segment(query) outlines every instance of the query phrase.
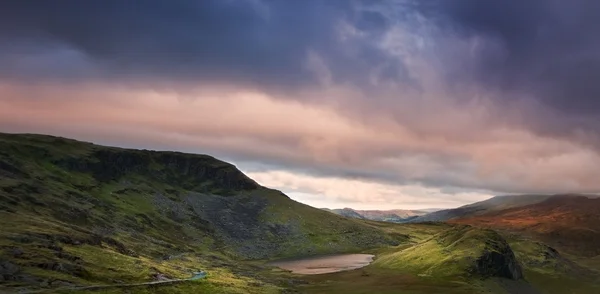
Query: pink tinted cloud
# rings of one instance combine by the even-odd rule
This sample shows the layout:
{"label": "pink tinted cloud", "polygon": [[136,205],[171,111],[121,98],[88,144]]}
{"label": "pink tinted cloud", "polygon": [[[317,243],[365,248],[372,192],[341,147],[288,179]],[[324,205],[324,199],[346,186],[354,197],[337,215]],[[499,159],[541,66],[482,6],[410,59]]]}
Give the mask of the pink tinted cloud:
{"label": "pink tinted cloud", "polygon": [[[292,99],[276,99],[264,93],[247,91],[209,92],[186,96],[164,92],[97,84],[67,86],[50,84],[27,87],[5,84],[0,89],[0,124],[5,131],[25,131],[57,134],[128,146],[190,150],[198,152],[216,152],[221,155],[242,160],[279,164],[291,170],[300,168],[341,177],[351,174],[372,181],[402,184],[415,183],[427,186],[446,186],[504,192],[597,192],[600,187],[594,177],[600,158],[596,152],[574,142],[535,135],[529,131],[483,120],[477,105],[471,108],[442,101],[430,106],[443,112],[423,111],[419,121],[426,121],[429,127],[406,120],[403,124],[384,114],[368,119],[359,119],[339,107],[316,103],[302,103]],[[456,120],[471,134],[453,136]]]}

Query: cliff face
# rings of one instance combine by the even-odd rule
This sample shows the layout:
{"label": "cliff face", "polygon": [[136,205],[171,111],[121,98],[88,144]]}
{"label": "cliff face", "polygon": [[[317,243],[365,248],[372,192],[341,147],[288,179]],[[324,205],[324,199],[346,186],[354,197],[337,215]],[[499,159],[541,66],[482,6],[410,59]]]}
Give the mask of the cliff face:
{"label": "cliff face", "polygon": [[515,280],[523,279],[523,275],[521,267],[517,261],[515,255],[509,245],[505,241],[498,244],[494,244],[489,247],[484,249],[481,255],[477,259],[472,269],[473,272],[484,277],[500,277]]}
{"label": "cliff face", "polygon": [[260,187],[256,182],[249,178],[234,166],[230,164],[205,155],[194,155],[171,152],[161,152],[141,150],[111,149],[106,148],[93,151],[85,157],[68,157],[57,160],[52,163],[71,171],[86,173],[91,173],[97,181],[111,181],[118,180],[129,174],[135,174],[151,178],[158,181],[179,185],[187,189],[198,192],[209,192],[215,189],[224,190],[228,192],[253,190]]}

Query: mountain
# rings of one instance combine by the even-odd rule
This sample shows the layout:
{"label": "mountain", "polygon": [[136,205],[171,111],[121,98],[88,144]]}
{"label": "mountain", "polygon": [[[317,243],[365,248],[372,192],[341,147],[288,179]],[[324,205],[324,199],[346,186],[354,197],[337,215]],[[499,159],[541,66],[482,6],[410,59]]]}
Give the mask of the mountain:
{"label": "mountain", "polygon": [[398,223],[405,222],[419,216],[427,214],[428,212],[424,210],[402,210],[398,209],[394,210],[355,210],[351,208],[335,209],[328,209],[324,208],[324,210],[329,211],[336,214],[352,218],[373,220],[377,221],[396,222]]}
{"label": "mountain", "polygon": [[[263,187],[239,171],[235,166],[206,155],[200,155],[107,147],[51,136],[24,134],[0,134],[0,282],[7,282],[12,286],[42,285],[46,287],[75,284],[145,282],[152,276],[188,277],[195,267],[220,272],[235,260],[269,259],[283,257],[344,252],[398,244],[406,237],[399,234],[391,234],[359,220],[345,218],[293,201],[281,192]],[[241,280],[250,283],[256,278],[248,277]]]}
{"label": "mountain", "polygon": [[426,208],[424,209],[420,209],[417,211],[421,211],[426,213],[430,213],[438,211],[443,210],[442,208]]}
{"label": "mountain", "polygon": [[553,196],[551,195],[512,195],[508,196],[496,196],[486,200],[452,209],[445,209],[429,213],[410,220],[412,222],[446,221],[457,218],[473,216],[493,211],[497,211],[510,208],[524,206],[541,202]]}
{"label": "mountain", "polygon": [[402,221],[409,218],[426,214],[426,211],[414,210],[403,210],[397,209],[395,210],[357,210],[357,214],[358,213],[367,219],[373,220],[384,221]]}
{"label": "mountain", "polygon": [[596,256],[600,255],[600,206],[600,198],[594,198],[578,195],[555,195],[548,198],[542,202],[499,210],[491,210],[475,215],[466,215],[462,217],[453,219],[449,222],[467,224],[522,233],[531,235],[547,243],[571,253],[579,255]]}
{"label": "mountain", "polygon": [[365,217],[364,217],[356,211],[350,208],[336,209],[329,209],[325,208],[322,210],[325,210],[333,213],[339,215],[350,218],[363,219],[365,219]]}

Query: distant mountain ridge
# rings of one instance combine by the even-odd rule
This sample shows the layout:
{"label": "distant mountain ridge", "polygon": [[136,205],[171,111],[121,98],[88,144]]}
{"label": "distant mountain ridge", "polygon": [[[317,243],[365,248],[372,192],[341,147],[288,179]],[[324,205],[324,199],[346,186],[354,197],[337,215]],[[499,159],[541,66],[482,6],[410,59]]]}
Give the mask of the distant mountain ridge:
{"label": "distant mountain ridge", "polygon": [[514,207],[502,210],[497,210],[453,219],[448,222],[452,223],[465,224],[520,233],[525,233],[572,254],[586,255],[591,257],[600,255],[600,208],[600,198],[592,195],[554,195],[540,202],[527,205]]}
{"label": "distant mountain ridge", "polygon": [[387,210],[356,210],[351,208],[335,209],[321,208],[324,210],[343,216],[352,218],[372,220],[379,221],[394,222],[399,223],[406,222],[417,217],[428,214],[430,212],[435,209],[413,210],[405,210],[401,209]]}
{"label": "distant mountain ridge", "polygon": [[596,198],[599,196],[593,195],[567,194],[541,195],[539,194],[527,194],[525,195],[510,195],[496,196],[486,200],[462,206],[457,208],[440,210],[419,216],[410,220],[410,222],[443,222],[455,219],[462,218],[471,217],[494,212],[502,211],[508,209],[527,206],[543,202],[551,198],[574,196],[580,196],[590,198]]}
{"label": "distant mountain ridge", "polygon": [[456,224],[463,224],[506,231],[511,233],[526,234],[572,254],[592,256],[600,255],[600,224],[600,199],[599,195],[581,194],[555,194],[553,195],[528,195],[498,196],[479,202],[452,209],[442,210],[413,218],[407,221],[411,223],[428,222],[444,222]]}

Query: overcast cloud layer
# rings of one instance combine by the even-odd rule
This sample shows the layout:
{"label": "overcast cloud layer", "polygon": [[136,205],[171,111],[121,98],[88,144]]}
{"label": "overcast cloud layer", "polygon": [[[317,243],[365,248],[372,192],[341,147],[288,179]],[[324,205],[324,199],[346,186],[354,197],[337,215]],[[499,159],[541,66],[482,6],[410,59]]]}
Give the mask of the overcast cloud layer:
{"label": "overcast cloud layer", "polygon": [[296,199],[316,206],[370,208],[452,207],[505,193],[595,193],[600,191],[600,82],[600,2],[577,0],[482,1],[472,0],[271,1],[267,0],[97,1],[66,0],[60,1],[7,0],[0,3],[0,131],[45,133],[122,146],[209,153],[234,162],[262,184],[284,190]]}

